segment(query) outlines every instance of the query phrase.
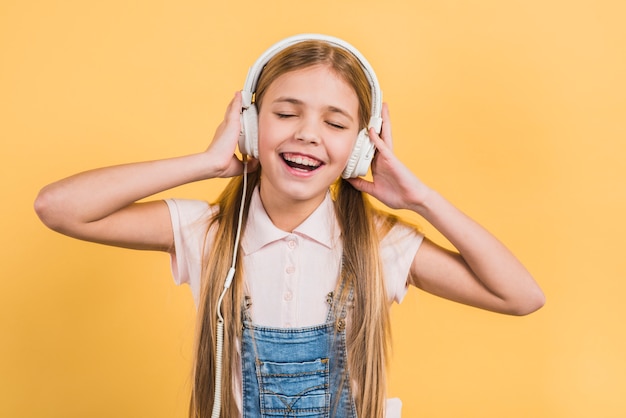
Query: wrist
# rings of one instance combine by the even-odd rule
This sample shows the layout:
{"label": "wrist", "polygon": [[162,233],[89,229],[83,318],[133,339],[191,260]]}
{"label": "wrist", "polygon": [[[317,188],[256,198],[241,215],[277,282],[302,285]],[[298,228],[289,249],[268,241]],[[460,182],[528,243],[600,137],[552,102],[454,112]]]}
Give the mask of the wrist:
{"label": "wrist", "polygon": [[204,180],[217,177],[218,168],[215,165],[212,159],[204,152],[191,154],[176,158],[176,165],[173,169],[178,170],[178,174],[182,176],[181,179],[186,183]]}
{"label": "wrist", "polygon": [[419,190],[415,192],[409,204],[409,209],[417,213],[422,216],[426,216],[433,208],[436,204],[437,199],[441,196],[434,190],[424,185],[422,185]]}
{"label": "wrist", "polygon": [[220,176],[224,168],[220,166],[216,163],[216,159],[207,151],[196,154],[196,159],[195,163],[197,172],[199,177],[198,180],[205,180],[215,178]]}

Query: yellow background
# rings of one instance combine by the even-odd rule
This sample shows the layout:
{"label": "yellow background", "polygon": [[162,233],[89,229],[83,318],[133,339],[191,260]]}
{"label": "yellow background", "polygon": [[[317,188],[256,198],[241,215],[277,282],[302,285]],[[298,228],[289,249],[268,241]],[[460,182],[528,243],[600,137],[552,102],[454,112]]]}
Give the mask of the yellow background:
{"label": "yellow background", "polygon": [[[626,127],[626,8],[621,0],[433,1],[429,0],[203,1],[163,1],[4,0],[0,5],[0,181],[2,185],[0,311],[0,417],[185,417],[195,307],[187,289],[172,285],[167,256],[99,246],[72,240],[47,230],[37,219],[31,205],[39,188],[48,182],[92,167],[192,153],[206,148],[233,92],[242,87],[248,67],[267,46],[286,36],[303,32],[321,32],[344,38],[359,48],[375,67],[391,110],[396,151],[417,175],[503,239],[533,272],[547,294],[547,306],[524,319],[501,316],[446,302],[414,290],[393,310],[395,349],[389,392],[404,399],[404,417],[626,417],[626,302],[626,265],[623,240],[626,236]],[[214,181],[187,186],[166,195],[214,199],[224,182]]]}

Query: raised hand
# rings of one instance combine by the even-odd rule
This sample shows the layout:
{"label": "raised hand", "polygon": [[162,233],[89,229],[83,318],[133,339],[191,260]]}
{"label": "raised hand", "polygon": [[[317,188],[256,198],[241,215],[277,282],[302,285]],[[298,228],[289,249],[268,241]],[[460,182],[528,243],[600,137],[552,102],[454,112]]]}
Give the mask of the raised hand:
{"label": "raised hand", "polygon": [[370,139],[375,145],[377,150],[372,165],[372,181],[368,181],[363,178],[356,178],[347,180],[357,189],[371,195],[389,207],[395,209],[408,209],[417,211],[419,206],[429,192],[428,188],[394,155],[392,148],[392,139],[391,124],[388,106],[385,102],[382,111],[382,117],[383,121],[381,135],[377,134],[374,129],[370,129],[369,134]]}
{"label": "raised hand", "polygon": [[[227,107],[225,115],[223,120],[217,128],[212,141],[206,151],[214,169],[214,177],[231,177],[242,174],[243,170],[243,165],[235,153],[241,126],[240,116],[241,108],[241,93],[237,92]],[[251,171],[257,166],[257,160],[250,160],[248,170]]]}

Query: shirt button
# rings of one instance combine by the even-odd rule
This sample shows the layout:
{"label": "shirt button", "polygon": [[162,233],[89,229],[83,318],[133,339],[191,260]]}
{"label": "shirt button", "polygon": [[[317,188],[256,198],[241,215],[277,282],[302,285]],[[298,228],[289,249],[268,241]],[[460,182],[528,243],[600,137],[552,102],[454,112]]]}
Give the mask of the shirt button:
{"label": "shirt button", "polygon": [[286,271],[287,274],[293,274],[295,271],[295,267],[292,265],[291,265],[287,267],[285,271]]}
{"label": "shirt button", "polygon": [[293,295],[291,291],[288,291],[284,293],[284,300],[287,301],[291,301],[293,297]]}
{"label": "shirt button", "polygon": [[296,248],[297,244],[295,240],[289,240],[288,243],[288,247],[289,249],[293,249]]}

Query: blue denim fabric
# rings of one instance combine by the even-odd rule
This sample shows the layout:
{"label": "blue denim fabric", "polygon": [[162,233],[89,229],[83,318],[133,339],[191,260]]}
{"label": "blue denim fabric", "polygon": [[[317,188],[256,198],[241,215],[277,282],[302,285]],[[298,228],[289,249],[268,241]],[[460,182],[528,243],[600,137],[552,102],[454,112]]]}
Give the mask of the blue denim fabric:
{"label": "blue denim fabric", "polygon": [[244,326],[242,340],[243,404],[243,418],[267,417],[356,418],[356,410],[351,392],[350,381],[346,367],[347,361],[344,326],[336,327],[336,321],[330,308],[326,323],[320,326],[292,329],[279,329],[255,326],[244,316]]}

